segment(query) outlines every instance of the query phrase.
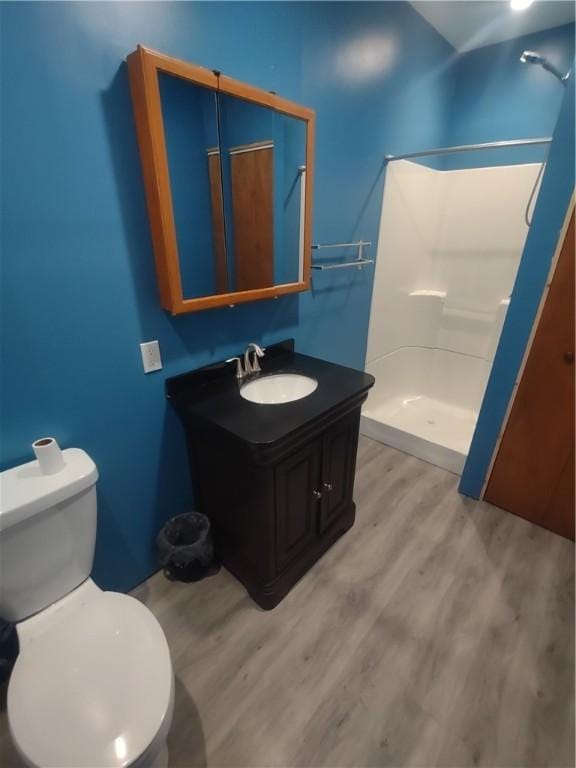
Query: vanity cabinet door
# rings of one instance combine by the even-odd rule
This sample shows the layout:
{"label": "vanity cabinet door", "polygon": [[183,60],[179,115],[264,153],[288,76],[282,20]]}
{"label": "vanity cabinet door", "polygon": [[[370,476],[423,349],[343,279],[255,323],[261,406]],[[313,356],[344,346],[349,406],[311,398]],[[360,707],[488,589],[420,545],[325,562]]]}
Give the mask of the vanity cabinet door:
{"label": "vanity cabinet door", "polygon": [[276,569],[279,573],[312,544],[316,537],[316,520],[318,514],[321,440],[317,440],[310,443],[296,453],[279,463],[275,469],[275,495],[276,529],[275,533],[276,547]]}
{"label": "vanity cabinet door", "polygon": [[321,488],[322,498],[320,508],[320,534],[328,529],[340,516],[348,511],[352,502],[359,424],[359,413],[353,413],[343,419],[325,432],[322,439],[322,455]]}

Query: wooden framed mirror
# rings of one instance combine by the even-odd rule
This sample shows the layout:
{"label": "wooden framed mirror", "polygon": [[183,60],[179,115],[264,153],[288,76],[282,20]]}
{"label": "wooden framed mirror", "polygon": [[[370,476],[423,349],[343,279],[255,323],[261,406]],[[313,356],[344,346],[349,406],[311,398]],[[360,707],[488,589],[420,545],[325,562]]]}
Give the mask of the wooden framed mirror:
{"label": "wooden framed mirror", "polygon": [[315,116],[314,111],[247,84],[139,45],[127,58],[131,90],[162,306],[173,315],[262,299],[310,289],[312,196]]}

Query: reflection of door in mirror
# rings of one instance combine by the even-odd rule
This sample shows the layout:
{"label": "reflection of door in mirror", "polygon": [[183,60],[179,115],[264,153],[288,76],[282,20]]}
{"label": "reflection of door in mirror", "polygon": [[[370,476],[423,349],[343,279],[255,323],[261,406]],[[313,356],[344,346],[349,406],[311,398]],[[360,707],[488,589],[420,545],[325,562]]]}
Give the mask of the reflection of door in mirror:
{"label": "reflection of door in mirror", "polygon": [[265,141],[247,145],[230,148],[230,170],[233,217],[233,245],[236,291],[268,287],[274,285],[273,252],[273,143]]}
{"label": "reflection of door in mirror", "polygon": [[179,261],[183,297],[187,298],[208,296],[228,291],[225,235],[220,166],[216,93],[209,89],[160,72],[159,80]]}
{"label": "reflection of door in mirror", "polygon": [[274,142],[273,144],[275,110],[223,94],[219,94],[220,128],[222,166],[229,278],[229,282],[235,291],[272,287],[275,283],[274,264],[274,189],[275,183]]}

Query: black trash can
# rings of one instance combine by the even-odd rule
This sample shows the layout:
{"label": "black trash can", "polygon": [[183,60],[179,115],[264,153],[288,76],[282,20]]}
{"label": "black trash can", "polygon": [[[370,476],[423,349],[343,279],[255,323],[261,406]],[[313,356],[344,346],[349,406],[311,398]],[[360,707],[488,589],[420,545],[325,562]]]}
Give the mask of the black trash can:
{"label": "black trash can", "polygon": [[194,582],[219,572],[220,566],[215,559],[209,519],[203,514],[195,512],[178,515],[170,519],[159,532],[156,539],[160,564],[164,570],[164,574],[168,579],[186,582]]}

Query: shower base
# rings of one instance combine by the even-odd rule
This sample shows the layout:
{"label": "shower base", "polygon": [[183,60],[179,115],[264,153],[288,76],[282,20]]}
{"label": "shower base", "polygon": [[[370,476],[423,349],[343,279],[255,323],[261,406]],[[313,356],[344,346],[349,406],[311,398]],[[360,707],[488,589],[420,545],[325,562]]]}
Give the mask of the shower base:
{"label": "shower base", "polygon": [[461,474],[469,449],[478,416],[476,411],[457,406],[426,396],[412,396],[410,397],[393,397],[373,406],[368,402],[361,419],[361,433],[380,442],[415,456],[457,474]]}

